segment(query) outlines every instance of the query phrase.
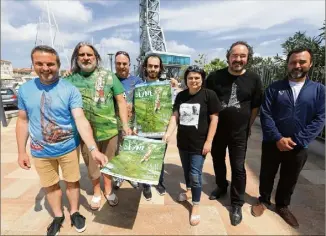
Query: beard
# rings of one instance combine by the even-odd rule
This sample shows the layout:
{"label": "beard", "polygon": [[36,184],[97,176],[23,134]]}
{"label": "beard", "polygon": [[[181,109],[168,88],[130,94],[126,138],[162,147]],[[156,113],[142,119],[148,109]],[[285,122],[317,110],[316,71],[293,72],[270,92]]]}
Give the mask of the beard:
{"label": "beard", "polygon": [[93,63],[91,63],[85,64],[79,61],[77,61],[77,63],[79,67],[82,70],[80,71],[86,72],[90,72],[94,71],[97,66],[97,64],[95,60]]}
{"label": "beard", "polygon": [[235,72],[240,72],[244,70],[245,64],[241,62],[233,62],[230,67],[231,70]]}
{"label": "beard", "polygon": [[126,70],[126,71],[117,70],[117,73],[120,78],[127,78],[129,74],[129,71]]}
{"label": "beard", "polygon": [[292,69],[292,70],[288,72],[289,77],[295,80],[297,80],[303,78],[308,74],[309,70],[299,69]]}
{"label": "beard", "polygon": [[153,72],[148,72],[148,78],[153,79],[157,79],[159,73]]}

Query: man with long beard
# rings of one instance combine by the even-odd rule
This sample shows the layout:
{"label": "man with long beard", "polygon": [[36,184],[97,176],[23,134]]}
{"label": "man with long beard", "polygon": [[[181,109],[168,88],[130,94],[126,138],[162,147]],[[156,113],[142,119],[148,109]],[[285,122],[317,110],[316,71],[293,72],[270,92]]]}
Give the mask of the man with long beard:
{"label": "man with long beard", "polygon": [[231,202],[232,208],[230,214],[231,224],[235,226],[241,222],[242,218],[242,207],[244,203],[244,197],[246,182],[245,158],[246,154],[248,136],[250,135],[250,129],[256,117],[261,104],[262,92],[262,85],[260,77],[256,74],[244,68],[251,59],[253,54],[252,49],[246,42],[239,41],[231,45],[226,55],[228,64],[228,67],[223,69],[212,72],[207,79],[207,88],[215,91],[222,104],[222,110],[219,114],[219,122],[213,142],[211,153],[213,160],[214,169],[217,187],[211,194],[210,199],[217,199],[226,194],[228,185],[226,178],[226,166],[225,162],[226,148],[228,149],[232,173],[231,184]]}
{"label": "man with long beard", "polygon": [[252,214],[257,217],[262,215],[270,202],[275,176],[280,165],[280,176],[276,192],[275,200],[276,204],[276,211],[291,227],[298,228],[299,224],[294,216],[288,208],[296,184],[300,173],[307,159],[307,152],[308,144],[316,138],[321,132],[325,123],[325,86],[320,83],[314,82],[309,79],[308,74],[313,62],[312,53],[310,49],[302,48],[290,51],[287,57],[288,74],[285,79],[276,81],[267,88],[265,93],[260,116],[263,134],[259,192],[260,196],[256,205],[252,207]]}
{"label": "man with long beard", "polygon": [[[105,69],[100,66],[101,58],[95,47],[88,43],[79,42],[75,48],[71,60],[71,70],[72,74],[65,79],[77,87],[82,95],[84,106],[84,110],[87,118],[92,126],[97,143],[98,148],[107,156],[109,160],[115,156],[118,150],[118,131],[114,105],[114,98],[119,109],[119,117],[122,123],[122,128],[125,135],[130,135],[131,131],[128,124],[127,117],[127,104],[124,95],[124,89],[121,83],[114,73]],[[89,176],[92,181],[94,192],[90,205],[91,209],[97,210],[101,207],[100,169],[96,164],[89,156],[95,147],[91,146],[89,147],[81,142],[81,149],[84,160],[88,170]],[[116,206],[118,203],[118,198],[112,190],[112,177],[107,175],[103,174],[104,190],[104,195],[110,206]]]}

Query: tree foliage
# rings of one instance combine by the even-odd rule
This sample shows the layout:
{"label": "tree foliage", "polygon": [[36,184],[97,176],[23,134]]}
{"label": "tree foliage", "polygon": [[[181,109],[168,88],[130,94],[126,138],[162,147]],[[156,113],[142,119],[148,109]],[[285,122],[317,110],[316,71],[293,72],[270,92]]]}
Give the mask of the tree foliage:
{"label": "tree foliage", "polygon": [[202,67],[207,74],[215,70],[218,70],[227,67],[227,63],[225,61],[218,58],[216,58],[212,60],[208,63],[206,63],[207,61],[207,56],[204,54],[199,54],[198,57],[199,58],[193,61],[199,66]]}
{"label": "tree foliage", "polygon": [[313,80],[324,83],[325,73],[324,66],[325,68],[325,21],[323,26],[320,30],[321,32],[318,36],[312,37],[307,36],[305,32],[296,32],[293,36],[289,37],[286,41],[281,44],[283,51],[283,55],[277,55],[273,57],[261,58],[263,57],[253,57],[252,61],[248,63],[247,67],[252,70],[261,75],[263,81],[267,83],[266,86],[271,82],[278,79],[283,79],[286,74],[287,68],[286,57],[291,50],[302,47],[306,47],[311,49],[313,54],[313,66],[309,73],[309,75]]}

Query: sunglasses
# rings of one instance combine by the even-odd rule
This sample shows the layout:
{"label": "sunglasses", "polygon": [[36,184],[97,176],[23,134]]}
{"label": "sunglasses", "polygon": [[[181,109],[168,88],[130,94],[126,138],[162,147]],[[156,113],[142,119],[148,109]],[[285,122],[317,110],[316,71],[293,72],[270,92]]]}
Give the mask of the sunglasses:
{"label": "sunglasses", "polygon": [[118,55],[123,55],[127,57],[128,57],[128,58],[130,62],[130,57],[128,53],[124,51],[118,51],[115,55],[116,58]]}
{"label": "sunglasses", "polygon": [[190,66],[186,69],[190,72],[196,72],[200,73],[204,71],[203,69],[196,65],[191,65],[193,66]]}

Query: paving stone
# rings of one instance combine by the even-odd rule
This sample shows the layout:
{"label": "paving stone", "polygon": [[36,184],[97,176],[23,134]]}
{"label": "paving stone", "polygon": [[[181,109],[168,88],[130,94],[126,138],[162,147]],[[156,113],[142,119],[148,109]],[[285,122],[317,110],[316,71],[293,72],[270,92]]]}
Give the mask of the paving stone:
{"label": "paving stone", "polygon": [[313,184],[318,185],[325,185],[325,170],[302,170],[300,174],[301,175],[308,180]]}
{"label": "paving stone", "polygon": [[[266,210],[263,216],[256,218],[251,215],[251,206],[256,203],[259,192],[259,177],[261,158],[261,131],[256,121],[252,130],[252,135],[249,139],[246,161],[247,182],[243,212],[243,221],[236,227],[231,225],[229,217],[230,203],[230,187],[226,196],[212,201],[208,199],[211,192],[216,186],[212,158],[210,154],[207,155],[203,169],[203,185],[200,209],[201,221],[199,225],[194,227],[189,224],[191,201],[180,203],[176,201],[179,193],[185,190],[185,183],[175,138],[174,136],[169,144],[165,160],[165,184],[167,192],[165,196],[159,196],[156,189],[152,186],[152,201],[146,201],[142,194],[142,187],[134,190],[126,181],[116,193],[119,198],[119,204],[115,207],[110,207],[102,195],[101,209],[97,211],[90,210],[89,205],[93,191],[83,159],[80,157],[81,180],[80,213],[86,217],[87,228],[83,235],[216,235],[325,235],[325,177],[324,172],[325,158],[315,153],[309,153],[309,157],[299,179],[291,201],[290,209],[297,218],[300,224],[300,229],[294,229],[287,225],[282,218],[273,211],[274,204],[270,210]],[[1,235],[44,235],[47,227],[51,220],[51,210],[41,186],[35,169],[26,171],[19,168],[17,162],[17,150],[15,136],[15,120],[12,120],[8,127],[1,129],[1,188]],[[65,191],[64,181],[59,181],[63,191],[62,202],[66,219],[61,230],[61,235],[77,235],[76,231],[70,226],[69,204]],[[232,180],[228,155],[226,159],[227,173],[227,181]],[[275,178],[272,199],[273,204],[279,173]]]}
{"label": "paving stone", "polygon": [[32,186],[36,184],[40,181],[36,180],[32,180],[18,179],[10,185],[1,192],[1,198],[17,198],[19,197]]}

